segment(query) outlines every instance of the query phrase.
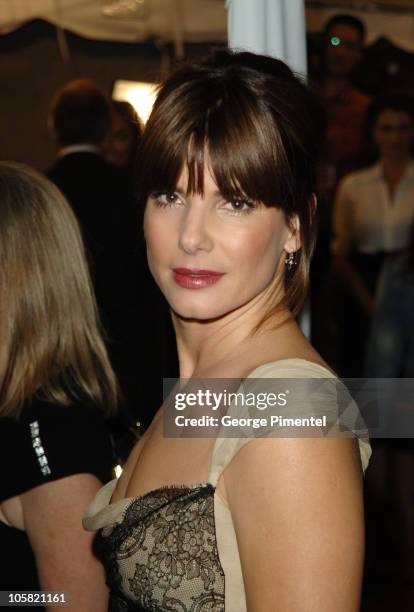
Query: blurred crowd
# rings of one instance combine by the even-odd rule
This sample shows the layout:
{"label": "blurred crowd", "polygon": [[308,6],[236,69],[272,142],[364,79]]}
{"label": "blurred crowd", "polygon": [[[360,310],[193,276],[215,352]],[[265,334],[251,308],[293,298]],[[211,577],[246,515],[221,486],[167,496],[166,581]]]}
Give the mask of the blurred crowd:
{"label": "blurred crowd", "polygon": [[[324,144],[318,165],[319,237],[313,262],[312,312],[313,316],[313,342],[340,375],[345,377],[374,376],[399,376],[406,372],[409,352],[397,363],[387,354],[388,344],[382,342],[382,352],[372,346],[386,331],[377,328],[375,334],[369,335],[371,318],[378,305],[378,292],[387,290],[380,277],[386,262],[410,250],[410,231],[414,218],[412,199],[414,192],[412,151],[413,139],[414,102],[409,91],[387,91],[374,100],[354,87],[352,78],[362,57],[365,33],[364,25],[355,17],[340,15],[331,19],[325,26],[323,71],[316,78],[314,84],[325,111]],[[386,360],[388,369],[384,370]]]}
{"label": "blurred crowd", "polygon": [[[133,176],[135,155],[141,136],[143,127],[135,110],[128,102],[111,100],[91,81],[84,79],[70,82],[56,93],[50,108],[49,126],[57,147],[56,162],[45,173],[61,190],[74,210],[82,232],[89,260],[95,292],[106,337],[109,354],[122,391],[121,411],[117,421],[111,424],[115,438],[119,443],[120,460],[124,456],[123,445],[131,442],[126,432],[131,428],[147,427],[162,400],[159,379],[168,374],[169,359],[171,363],[170,375],[175,375],[172,335],[167,308],[148,270],[144,242],[135,197]],[[136,374],[143,363],[142,375]]]}
{"label": "blurred crowd", "polygon": [[[365,35],[364,23],[352,16],[339,14],[327,22],[323,34],[323,53],[319,72],[313,77],[313,85],[324,109],[324,144],[318,164],[318,208],[319,234],[311,271],[312,343],[342,378],[364,377],[381,378],[412,377],[414,372],[414,168],[413,149],[414,127],[414,101],[410,90],[386,90],[374,99],[355,87],[353,78],[363,55]],[[367,547],[367,575],[389,580],[390,576],[413,583],[414,534],[414,446],[410,438],[372,440],[374,454],[366,477]]]}

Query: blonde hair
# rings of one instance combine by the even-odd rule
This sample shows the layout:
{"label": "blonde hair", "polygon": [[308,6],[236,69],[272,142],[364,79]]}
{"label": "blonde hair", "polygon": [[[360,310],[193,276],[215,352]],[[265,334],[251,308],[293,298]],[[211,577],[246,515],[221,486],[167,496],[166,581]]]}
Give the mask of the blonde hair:
{"label": "blonde hair", "polygon": [[3,380],[0,386],[0,415],[17,416],[24,401],[36,394],[49,401],[70,405],[75,399],[92,401],[110,415],[117,405],[117,383],[109,361],[102,337],[98,313],[78,223],[70,207],[59,190],[44,177],[30,168],[16,163],[0,162],[0,265],[2,325],[0,331],[6,359],[1,370]]}

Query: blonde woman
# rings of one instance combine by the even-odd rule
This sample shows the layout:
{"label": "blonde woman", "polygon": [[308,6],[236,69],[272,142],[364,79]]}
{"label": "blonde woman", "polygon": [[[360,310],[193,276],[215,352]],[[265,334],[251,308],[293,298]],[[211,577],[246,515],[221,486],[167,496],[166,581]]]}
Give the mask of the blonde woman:
{"label": "blonde woman", "polygon": [[[0,435],[0,566],[0,590],[38,590],[63,592],[69,603],[65,609],[79,612],[102,611],[107,609],[107,591],[102,570],[92,551],[92,537],[81,529],[81,516],[94,494],[111,475],[112,459],[110,443],[103,416],[114,411],[117,400],[117,386],[102,340],[97,312],[79,229],[73,213],[62,195],[49,181],[28,167],[17,164],[0,162],[0,276],[1,280]],[[46,597],[33,601],[47,610],[59,609]]]}

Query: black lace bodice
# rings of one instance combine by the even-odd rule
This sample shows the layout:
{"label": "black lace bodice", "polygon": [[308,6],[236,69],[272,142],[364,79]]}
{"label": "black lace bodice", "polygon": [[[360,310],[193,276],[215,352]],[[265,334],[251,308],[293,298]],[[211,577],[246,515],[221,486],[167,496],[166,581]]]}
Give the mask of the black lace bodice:
{"label": "black lace bodice", "polygon": [[165,487],[133,499],[124,512],[122,521],[98,532],[96,540],[96,552],[104,564],[111,593],[109,612],[224,612],[224,574],[219,559],[216,539],[214,513],[214,488],[210,483],[193,487]]}

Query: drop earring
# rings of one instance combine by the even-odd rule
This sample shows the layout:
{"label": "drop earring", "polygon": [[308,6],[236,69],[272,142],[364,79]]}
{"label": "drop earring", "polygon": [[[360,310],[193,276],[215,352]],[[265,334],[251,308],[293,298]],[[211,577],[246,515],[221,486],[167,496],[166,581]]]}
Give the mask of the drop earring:
{"label": "drop earring", "polygon": [[290,252],[287,256],[285,260],[286,267],[287,267],[289,271],[291,271],[295,264],[295,257],[294,252]]}

